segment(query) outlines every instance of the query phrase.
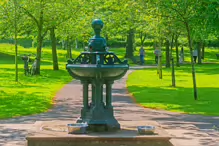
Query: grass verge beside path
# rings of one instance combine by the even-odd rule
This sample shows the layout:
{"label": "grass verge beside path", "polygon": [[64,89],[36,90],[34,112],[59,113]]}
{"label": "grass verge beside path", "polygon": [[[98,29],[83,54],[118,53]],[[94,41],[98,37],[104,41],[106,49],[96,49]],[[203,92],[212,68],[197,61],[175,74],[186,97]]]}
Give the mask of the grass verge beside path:
{"label": "grass verge beside path", "polygon": [[[66,84],[72,80],[72,78],[65,69],[64,52],[59,52],[60,60],[59,65],[60,63],[60,71],[53,71],[51,63],[50,63],[52,55],[51,54],[51,50],[45,48],[43,54],[41,70],[41,76],[24,76],[23,63],[20,59],[19,62],[19,83],[15,83],[15,68],[13,54],[13,47],[10,45],[4,45],[4,49],[0,47],[0,119],[10,118],[15,117],[34,114],[44,112],[51,108],[53,103],[53,99],[58,91]],[[29,49],[19,48],[19,54],[27,54],[35,51],[35,49]]]}
{"label": "grass verge beside path", "polygon": [[170,86],[172,82],[171,75],[171,69],[163,69],[163,80],[159,79],[157,74],[157,70],[155,69],[138,70],[129,75],[127,82],[128,89],[131,94],[136,98],[136,102],[147,108],[160,109],[176,112],[192,114],[213,115],[219,116],[219,107],[218,109],[219,101],[219,64],[205,64],[201,65],[196,65],[196,75],[198,91],[198,99],[199,100],[195,101],[193,95],[193,85],[191,71],[191,67],[188,65],[183,66],[176,69],[176,88]]}

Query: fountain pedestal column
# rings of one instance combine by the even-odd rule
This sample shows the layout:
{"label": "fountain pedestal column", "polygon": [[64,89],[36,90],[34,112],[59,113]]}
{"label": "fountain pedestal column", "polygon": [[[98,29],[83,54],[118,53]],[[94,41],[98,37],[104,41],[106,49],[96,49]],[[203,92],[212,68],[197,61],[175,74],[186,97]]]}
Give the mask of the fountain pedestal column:
{"label": "fountain pedestal column", "polygon": [[[116,130],[120,129],[120,125],[115,118],[113,113],[112,98],[112,85],[114,81],[119,79],[125,75],[129,67],[127,60],[121,61],[114,53],[106,51],[106,40],[99,35],[103,27],[103,21],[97,19],[92,22],[92,28],[94,29],[95,35],[89,40],[88,49],[86,52],[82,52],[77,58],[67,63],[66,68],[72,77],[76,79],[80,80],[83,85],[83,107],[81,111],[81,117],[77,121],[77,123],[82,123],[86,122],[88,125],[88,129],[92,131],[107,131]],[[88,103],[88,84],[92,84],[92,92],[91,103]],[[106,101],[104,101],[103,94],[103,87],[104,83],[106,86]]]}
{"label": "fountain pedestal column", "polygon": [[88,108],[88,84],[89,86],[88,81],[81,81],[81,82],[83,85],[83,106],[84,110],[87,110]]}
{"label": "fountain pedestal column", "polygon": [[[112,87],[113,81],[105,81],[102,79],[97,78],[99,79],[94,79],[90,82],[92,85],[92,99],[89,107],[88,104],[88,81],[82,81],[83,87],[83,107],[81,111],[81,116],[77,121],[77,123],[88,123],[90,132],[91,131],[109,131],[116,130],[120,129],[120,125],[116,119],[115,119],[113,114],[112,97]],[[103,84],[106,84],[106,104],[104,103],[103,98]]]}
{"label": "fountain pedestal column", "polygon": [[106,84],[106,108],[108,109],[113,108],[112,105],[112,87],[113,81],[107,81]]}

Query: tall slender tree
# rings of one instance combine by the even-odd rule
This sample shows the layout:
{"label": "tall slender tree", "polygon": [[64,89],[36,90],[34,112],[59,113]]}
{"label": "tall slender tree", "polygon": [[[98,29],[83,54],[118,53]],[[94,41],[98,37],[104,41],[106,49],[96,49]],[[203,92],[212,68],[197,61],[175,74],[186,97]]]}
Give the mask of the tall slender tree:
{"label": "tall slender tree", "polygon": [[195,24],[202,19],[204,19],[199,16],[200,13],[201,12],[196,9],[201,6],[200,2],[198,1],[194,1],[190,0],[186,1],[167,1],[167,0],[159,3],[159,7],[163,13],[162,12],[163,17],[167,17],[171,19],[171,23],[178,22],[176,23],[181,22],[182,26],[184,26],[186,30],[187,34],[187,37],[190,51],[191,61],[192,72],[193,84],[194,94],[194,98],[196,101],[198,96],[197,92],[196,77],[195,72],[195,68],[192,53],[193,55],[193,47],[192,43],[193,37]]}
{"label": "tall slender tree", "polygon": [[14,0],[14,33],[15,47],[15,81],[18,82],[18,52],[17,37],[17,7],[18,9],[17,4],[17,0]]}

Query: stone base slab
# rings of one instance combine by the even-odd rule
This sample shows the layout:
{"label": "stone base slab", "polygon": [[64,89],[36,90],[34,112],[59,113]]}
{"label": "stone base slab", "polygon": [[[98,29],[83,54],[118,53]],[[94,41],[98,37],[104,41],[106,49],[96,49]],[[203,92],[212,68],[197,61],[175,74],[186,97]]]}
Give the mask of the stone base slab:
{"label": "stone base slab", "polygon": [[[173,146],[169,141],[171,138],[165,130],[161,128],[157,122],[153,121],[120,121],[121,129],[115,132],[101,132],[97,133],[79,134],[68,134],[66,125],[75,122],[69,121],[50,121],[42,122],[44,121],[39,121],[34,124],[33,128],[30,132],[26,137],[28,146],[84,146],[88,145],[91,146],[122,146]],[[147,125],[151,125],[156,127],[154,135],[139,135],[137,131],[137,126],[145,126]]]}

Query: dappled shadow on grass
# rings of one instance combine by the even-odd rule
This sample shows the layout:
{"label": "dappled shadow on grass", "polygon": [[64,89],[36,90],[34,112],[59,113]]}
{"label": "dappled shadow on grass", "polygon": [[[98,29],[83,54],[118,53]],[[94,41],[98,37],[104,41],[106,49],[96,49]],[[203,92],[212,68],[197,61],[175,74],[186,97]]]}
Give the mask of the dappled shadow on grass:
{"label": "dappled shadow on grass", "polygon": [[[73,101],[70,99],[68,99],[63,101],[61,100],[56,100],[56,104],[54,106],[51,110],[45,110],[38,113],[32,113],[27,116],[24,115],[19,117],[15,117],[11,119],[0,120],[0,124],[4,124],[8,123],[13,124],[19,123],[28,124],[32,124],[36,122],[37,121],[42,121],[61,120],[65,120],[75,122],[78,117],[80,117],[80,114],[82,106],[82,102],[80,101]],[[66,103],[64,104],[58,104],[62,102]],[[75,103],[74,104],[74,105],[71,104]],[[10,118],[9,116],[8,118]]]}
{"label": "dappled shadow on grass", "polygon": [[[7,123],[29,123],[33,124],[36,121],[40,121],[59,120],[71,120],[75,119],[79,117],[82,105],[82,98],[81,85],[79,85],[78,85],[77,81],[76,84],[74,83],[66,85],[66,89],[64,87],[60,94],[58,93],[56,98],[54,99],[55,103],[54,107],[50,110],[48,112],[44,112],[48,109],[44,109],[44,111],[40,111],[45,113],[36,114],[36,112],[34,112],[30,113],[35,115],[25,116],[23,116],[6,120],[0,120],[0,123],[4,124]],[[32,100],[31,104],[32,103],[34,104],[33,108],[37,108],[42,109],[44,105],[39,105],[41,103],[46,102],[45,99],[39,97],[35,100],[34,97],[30,95],[29,102]],[[23,105],[26,106],[26,112],[23,107],[23,109],[26,113],[29,110],[28,107],[31,108],[32,105]],[[45,94],[41,91],[40,90],[38,94]],[[37,106],[37,103],[35,105],[34,101],[40,103]],[[21,112],[19,108],[15,111]],[[2,114],[6,114],[5,112]],[[74,88],[71,87],[76,87]]]}
{"label": "dappled shadow on grass", "polygon": [[[15,63],[14,59],[15,61],[15,56],[14,55],[10,55],[5,53],[0,52],[0,64],[14,64]],[[19,60],[19,63],[22,63],[22,60]]]}
{"label": "dappled shadow on grass", "polygon": [[[199,92],[200,96],[198,101],[193,100],[193,90],[190,88],[175,88],[177,89],[171,87],[167,89],[158,87],[156,88],[141,87],[133,86],[128,86],[129,92],[133,93],[136,102],[142,106],[145,106],[144,111],[138,109],[138,112],[132,111],[131,107],[125,112],[130,112],[134,115],[139,112],[140,112],[141,118],[153,120],[157,121],[163,125],[165,129],[185,129],[189,128],[189,125],[195,125],[195,129],[190,129],[191,130],[200,130],[196,128],[205,129],[212,129],[214,125],[219,126],[219,115],[217,95],[219,90],[218,88],[199,88]],[[212,93],[216,96],[211,96],[212,95],[208,93]],[[204,96],[205,94],[210,95],[208,96]],[[203,114],[207,115],[209,116],[203,116]],[[169,111],[163,111],[167,109]],[[174,112],[167,112],[172,111]],[[189,113],[191,114],[184,114]]]}
{"label": "dappled shadow on grass", "polygon": [[[64,68],[63,70],[61,65],[60,69],[61,67],[61,69],[57,70],[52,70],[52,67],[48,66],[46,66],[42,65],[41,68],[41,75],[39,76],[50,76],[54,77],[55,74],[59,74],[62,75],[67,73],[67,72]],[[3,76],[9,76],[9,74],[14,74],[15,72],[15,68],[5,66],[1,66],[0,71],[1,72],[5,72],[5,75]],[[18,71],[19,75],[20,73],[23,74],[24,74],[24,69],[20,66],[19,65]],[[37,77],[35,76],[24,76],[27,77]],[[0,78],[2,75],[1,73],[1,75]]]}
{"label": "dappled shadow on grass", "polygon": [[[13,68],[9,68],[8,66],[8,68],[4,66],[0,66],[0,78],[2,78],[2,80],[8,80],[15,79],[12,77],[15,77],[15,69]],[[18,72],[19,76],[20,74],[24,74],[24,69],[22,68],[18,68]]]}
{"label": "dappled shadow on grass", "polygon": [[205,56],[204,63],[205,61],[210,62],[217,62],[218,61],[216,55],[218,52],[216,52],[216,49],[215,51],[211,51],[209,52],[205,51],[205,55],[204,53]]}
{"label": "dappled shadow on grass", "polygon": [[[195,72],[197,73],[210,75],[219,74],[219,64],[200,64],[202,65],[196,64],[195,67]],[[185,65],[183,66],[176,69],[176,70],[182,72],[192,73],[191,65]]]}
{"label": "dappled shadow on grass", "polygon": [[145,87],[133,86],[129,86],[128,88],[131,93],[135,96],[137,102],[146,107],[154,108],[159,109],[159,108],[172,111],[176,111],[186,113],[196,114],[211,115],[219,115],[218,105],[219,103],[218,94],[219,88],[212,88],[206,87],[198,88],[198,100],[196,101],[194,100],[193,95],[193,89],[191,88],[187,88],[179,87],[175,88],[169,87],[164,88],[160,87]]}
{"label": "dappled shadow on grass", "polygon": [[[31,89],[32,88],[38,88],[44,86],[42,85],[36,85],[30,84],[26,83],[28,84],[18,82],[17,84],[8,84],[4,85],[4,88],[17,88],[18,89],[27,88]],[[0,92],[4,92],[5,91],[0,91]]]}
{"label": "dappled shadow on grass", "polygon": [[52,107],[52,100],[56,92],[62,88],[62,86],[72,80],[68,73],[64,70],[54,71],[50,69],[41,69],[41,76],[26,76],[22,73],[24,69],[19,68],[19,83],[14,82],[14,69],[10,68],[1,68],[0,71],[1,72],[0,77],[1,80],[0,85],[1,86],[0,91],[0,119],[4,118],[8,118],[26,115],[34,114],[44,112],[48,110],[48,109]]}
{"label": "dappled shadow on grass", "polygon": [[[15,64],[15,56],[13,55],[0,52],[0,64],[6,64],[4,65],[9,64]],[[41,64],[44,65],[50,65],[54,64],[52,62],[52,58],[51,61],[47,60],[46,60],[42,58],[41,60]],[[24,62],[21,57],[22,56],[18,56],[18,64],[24,64]],[[31,62],[29,62],[30,67],[33,63],[34,59],[34,57],[31,57]],[[62,60],[66,61],[64,59],[60,59]]]}
{"label": "dappled shadow on grass", "polygon": [[28,115],[30,114],[43,112],[45,111],[52,106],[52,102],[51,101],[52,97],[45,97],[43,92],[34,92],[30,93],[23,91],[19,91],[16,93],[7,93],[3,91],[1,91],[0,94],[1,100],[0,109],[0,119],[3,118],[10,118],[19,116],[24,115]]}

